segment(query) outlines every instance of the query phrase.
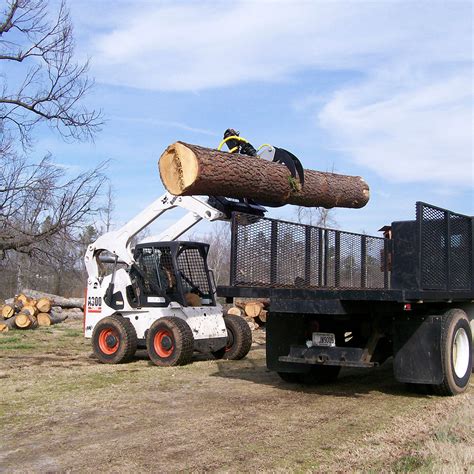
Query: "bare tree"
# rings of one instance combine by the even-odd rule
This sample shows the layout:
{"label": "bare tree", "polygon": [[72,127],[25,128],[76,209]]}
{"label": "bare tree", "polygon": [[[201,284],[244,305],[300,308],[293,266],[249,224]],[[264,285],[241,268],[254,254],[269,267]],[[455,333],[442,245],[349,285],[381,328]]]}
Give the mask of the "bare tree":
{"label": "bare tree", "polygon": [[312,208],[298,206],[297,211],[297,219],[299,223],[311,225],[326,228],[337,228],[338,224],[335,218],[333,209],[326,209],[322,207]]}
{"label": "bare tree", "polygon": [[57,261],[61,268],[72,264],[68,244],[74,242],[92,214],[98,211],[97,199],[104,181],[104,164],[73,177],[54,163],[49,155],[36,164],[26,156],[33,148],[33,129],[41,122],[47,123],[65,139],[91,139],[101,126],[100,112],[88,109],[81,104],[92,83],[87,74],[88,64],[75,64],[73,29],[65,1],[50,7],[47,0],[7,0],[0,14],[0,112],[0,256],[24,268],[26,259],[19,254],[37,258],[36,263]]}
{"label": "bare tree", "polygon": [[3,166],[0,171],[0,252],[13,251],[28,253],[34,251],[46,253],[45,243],[53,243],[54,236],[67,232],[71,233],[76,229],[81,229],[88,217],[99,210],[95,203],[105,179],[103,172],[104,164],[70,179],[66,179],[64,170],[51,162],[49,157],[44,158],[39,164],[32,165],[25,159],[14,154],[1,157]]}
{"label": "bare tree", "polygon": [[[47,0],[9,0],[1,13],[0,20],[0,59],[3,64],[2,88],[0,98],[0,122],[2,130],[2,140],[8,144],[13,139],[19,138],[24,147],[31,145],[33,128],[40,122],[46,122],[65,138],[84,139],[91,139],[101,124],[101,112],[86,109],[80,102],[93,83],[87,76],[88,63],[78,64],[73,61],[74,47],[73,29],[66,4],[62,1],[55,16],[51,17]],[[14,79],[7,82],[7,75],[11,74]]]}
{"label": "bare tree", "polygon": [[108,232],[111,230],[113,215],[115,208],[114,196],[114,191],[112,186],[109,181],[107,188],[105,196],[105,201],[104,205],[100,210],[101,219],[105,228],[105,231]]}

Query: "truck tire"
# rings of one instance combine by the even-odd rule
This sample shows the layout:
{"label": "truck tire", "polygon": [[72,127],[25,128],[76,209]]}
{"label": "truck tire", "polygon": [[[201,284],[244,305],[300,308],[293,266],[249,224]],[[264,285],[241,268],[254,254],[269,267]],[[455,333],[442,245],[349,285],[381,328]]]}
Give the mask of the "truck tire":
{"label": "truck tire", "polygon": [[434,391],[440,395],[454,395],[462,393],[467,389],[472,370],[472,336],[470,323],[465,312],[459,309],[453,309],[446,312],[443,318],[441,330],[441,359],[444,381],[440,384],[434,386]]}
{"label": "truck tire", "polygon": [[226,315],[224,319],[228,334],[227,343],[225,347],[212,353],[218,359],[239,360],[245,357],[248,353],[251,347],[252,341],[252,333],[248,324],[242,317],[234,315]]}
{"label": "truck tire", "polygon": [[316,365],[312,365],[308,371],[303,373],[289,372],[278,372],[278,374],[283,381],[290,383],[298,383],[308,385],[320,385],[334,382],[337,378],[342,367],[336,366]]}
{"label": "truck tire", "polygon": [[95,327],[92,336],[92,343],[93,351],[101,363],[117,364],[129,361],[134,355],[137,348],[137,334],[130,320],[119,315],[114,315],[100,320]]}
{"label": "truck tire", "polygon": [[151,326],[147,333],[146,340],[147,351],[151,360],[155,365],[164,367],[167,366],[175,366],[188,364],[191,361],[194,349],[194,338],[190,327],[185,321],[177,317],[165,317],[155,321]]}

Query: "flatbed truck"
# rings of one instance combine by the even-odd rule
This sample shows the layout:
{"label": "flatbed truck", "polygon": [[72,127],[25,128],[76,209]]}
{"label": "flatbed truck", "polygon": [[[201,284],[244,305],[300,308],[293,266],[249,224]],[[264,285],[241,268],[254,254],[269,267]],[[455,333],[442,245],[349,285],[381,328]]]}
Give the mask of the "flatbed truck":
{"label": "flatbed truck", "polygon": [[416,202],[416,219],[396,222],[384,227],[384,237],[377,237],[259,217],[250,218],[238,212],[233,214],[231,222],[231,244],[230,285],[218,287],[217,294],[230,302],[235,298],[265,298],[269,300],[266,328],[266,358],[268,368],[277,372],[284,381],[298,383],[320,383],[336,380],[341,367],[374,367],[393,357],[394,374],[397,381],[409,384],[431,386],[435,392],[444,395],[456,395],[466,390],[471,376],[473,361],[474,301],[473,250],[474,218],[421,202]]}

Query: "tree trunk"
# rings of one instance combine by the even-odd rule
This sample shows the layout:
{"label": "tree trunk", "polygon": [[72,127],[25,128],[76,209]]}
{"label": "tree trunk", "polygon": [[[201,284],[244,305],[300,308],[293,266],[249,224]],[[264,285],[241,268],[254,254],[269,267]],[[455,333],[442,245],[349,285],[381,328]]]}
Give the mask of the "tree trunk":
{"label": "tree trunk", "polygon": [[16,327],[15,322],[15,318],[8,318],[10,319],[0,320],[0,323],[6,326],[10,329],[14,329]]}
{"label": "tree trunk", "polygon": [[159,161],[160,176],[165,187],[170,193],[180,196],[191,195],[210,195],[253,199],[263,204],[272,204],[276,205],[291,204],[300,206],[329,208],[336,207],[361,208],[369,201],[369,187],[361,177],[334,174],[310,170],[305,170],[305,183],[303,189],[298,182],[292,181],[286,166],[246,155],[232,154],[181,142],[176,142],[168,147],[162,155]]}
{"label": "tree trunk", "polygon": [[53,324],[57,324],[62,322],[68,318],[68,314],[66,313],[64,313],[58,314],[52,311],[50,315],[51,323]]}
{"label": "tree trunk", "polygon": [[46,298],[50,300],[52,306],[60,306],[63,308],[76,308],[83,309],[84,302],[84,298],[67,298],[56,295],[38,291],[30,289],[24,289],[23,293],[30,297],[39,299]]}

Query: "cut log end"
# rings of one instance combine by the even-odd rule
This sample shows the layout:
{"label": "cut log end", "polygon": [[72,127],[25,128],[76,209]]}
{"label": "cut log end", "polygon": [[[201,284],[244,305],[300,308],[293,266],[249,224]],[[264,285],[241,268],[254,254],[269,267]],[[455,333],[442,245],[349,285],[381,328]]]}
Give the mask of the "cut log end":
{"label": "cut log end", "polygon": [[189,148],[178,142],[176,142],[168,147],[161,157],[159,164],[159,169],[161,178],[165,186],[169,192],[175,195],[181,195],[190,185],[194,183],[198,175],[198,161],[194,152]]}
{"label": "cut log end", "polygon": [[42,312],[37,315],[38,326],[45,327],[49,326],[53,323],[52,322],[50,315],[48,313]]}
{"label": "cut log end", "polygon": [[15,313],[15,309],[13,305],[4,305],[1,312],[3,318],[7,319],[12,317]]}
{"label": "cut log end", "polygon": [[0,333],[5,333],[9,331],[9,327],[8,325],[4,323],[0,323]]}
{"label": "cut log end", "polygon": [[227,310],[227,314],[231,315],[242,316],[242,312],[240,308],[233,306],[235,307],[232,307]]}
{"label": "cut log end", "polygon": [[18,328],[23,329],[24,329],[28,328],[31,324],[32,323],[30,318],[28,314],[23,313],[19,313],[15,318],[15,324]]}

